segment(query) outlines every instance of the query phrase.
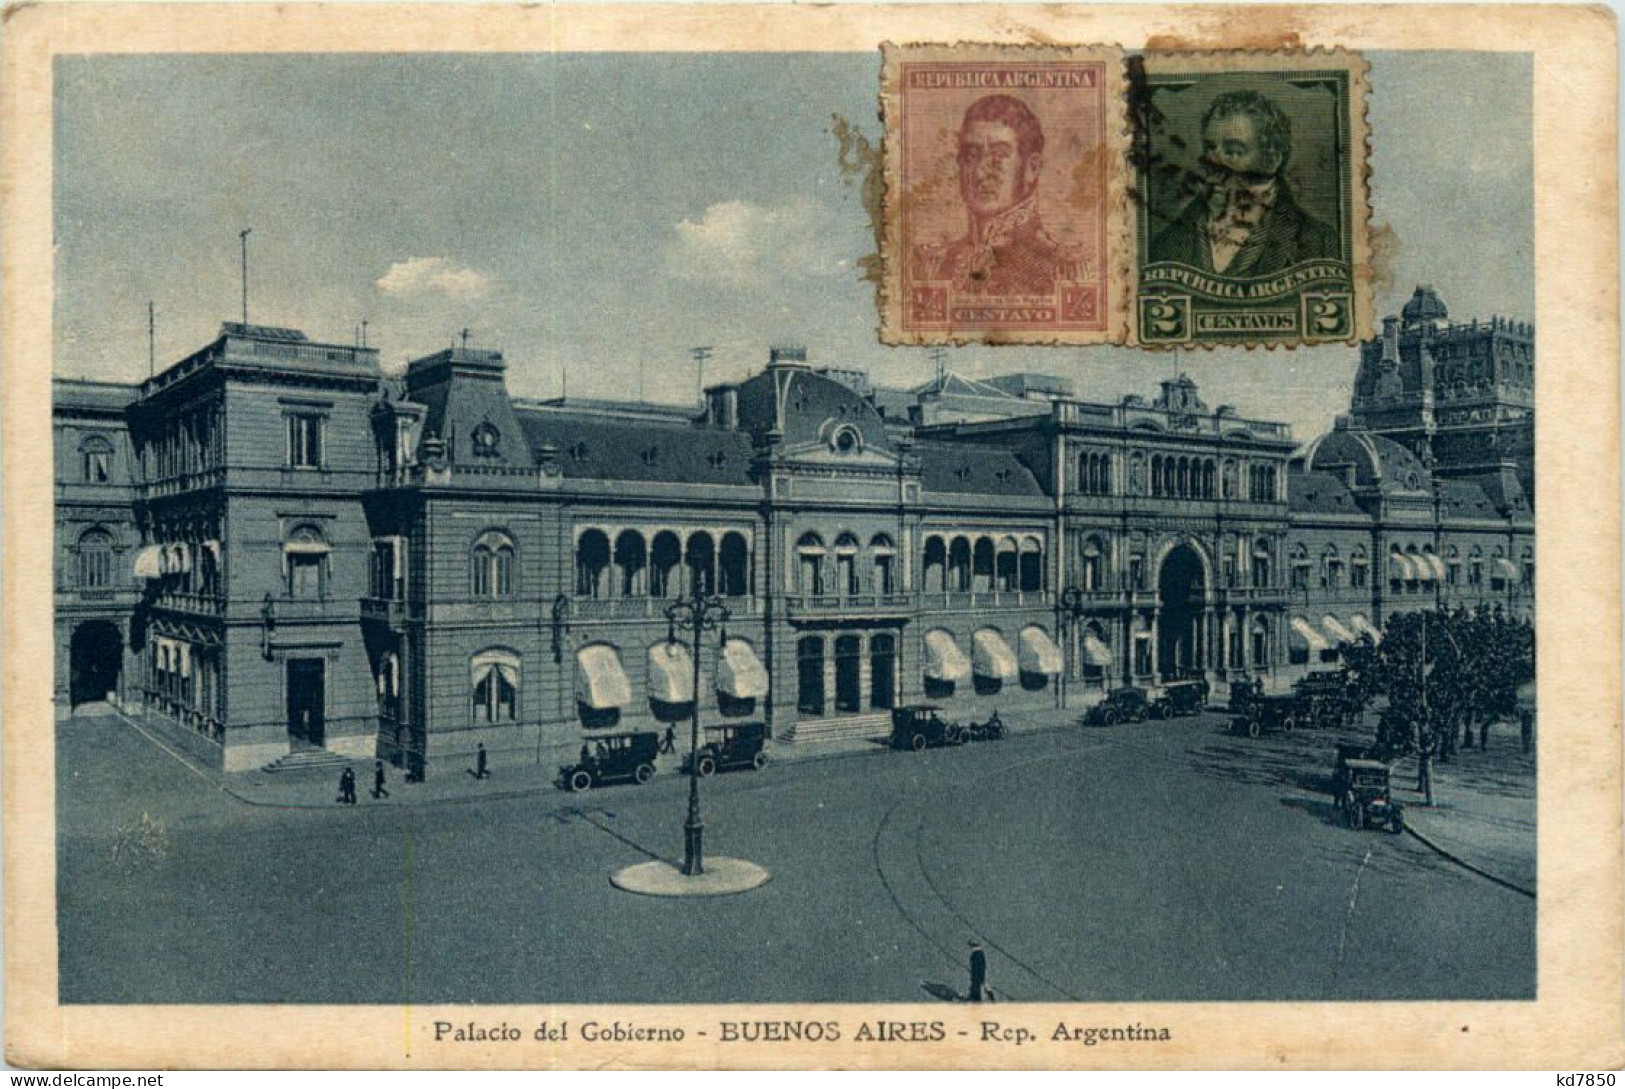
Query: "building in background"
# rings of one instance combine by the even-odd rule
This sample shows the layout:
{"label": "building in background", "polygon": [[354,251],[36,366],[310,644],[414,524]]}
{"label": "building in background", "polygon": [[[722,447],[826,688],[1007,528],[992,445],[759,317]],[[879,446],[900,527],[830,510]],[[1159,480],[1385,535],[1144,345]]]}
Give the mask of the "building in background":
{"label": "building in background", "polygon": [[[552,758],[598,733],[686,720],[697,698],[707,723],[764,719],[781,742],[883,734],[893,705],[928,699],[967,715],[1055,706],[1063,680],[1080,703],[1114,687],[1191,675],[1281,683],[1337,659],[1339,644],[1377,631],[1391,611],[1470,603],[1526,612],[1533,607],[1532,329],[1507,323],[1441,327],[1443,304],[1423,290],[1379,341],[1364,346],[1351,415],[1301,450],[1285,425],[1207,406],[1189,377],[1164,381],[1156,398],[1090,402],[1062,380],[1029,373],[976,381],[946,371],[911,391],[876,387],[862,372],[813,366],[802,349],[777,349],[749,380],[710,387],[700,408],[510,396],[501,353],[458,346],[412,362],[402,380],[384,379],[369,348],[312,342],[296,330],[226,324],[213,343],[138,385],[57,381],[57,697],[63,709],[109,698],[225,770],[376,754],[418,773],[484,745]],[[732,614],[706,649],[696,692],[689,646],[668,625],[666,606],[696,589],[722,597]]]}

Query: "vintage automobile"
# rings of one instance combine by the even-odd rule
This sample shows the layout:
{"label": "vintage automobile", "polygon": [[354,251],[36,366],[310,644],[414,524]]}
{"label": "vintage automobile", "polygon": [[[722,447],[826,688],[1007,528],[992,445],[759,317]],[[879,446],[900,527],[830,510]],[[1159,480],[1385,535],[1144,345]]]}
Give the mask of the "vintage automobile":
{"label": "vintage automobile", "polygon": [[1085,716],[1085,723],[1093,725],[1113,725],[1124,722],[1143,722],[1149,713],[1150,703],[1146,690],[1131,685],[1110,690],[1101,702],[1092,707]]}
{"label": "vintage automobile", "polygon": [[997,740],[1003,738],[1006,731],[1001,718],[995,709],[984,723],[972,721],[963,726],[962,732],[965,740],[970,741],[978,741]]}
{"label": "vintage automobile", "polygon": [[1200,678],[1167,682],[1151,697],[1150,714],[1153,719],[1164,719],[1199,714],[1206,706],[1210,689],[1207,681]]}
{"label": "vintage automobile", "polygon": [[889,743],[895,748],[921,751],[928,747],[955,746],[967,740],[958,725],[941,717],[937,705],[917,704],[895,708],[892,712],[892,728]]}
{"label": "vintage automobile", "polygon": [[1357,758],[1344,759],[1340,752],[1337,776],[1340,787],[1334,799],[1334,806],[1346,825],[1352,829],[1383,828],[1396,834],[1404,830],[1403,806],[1392,797],[1390,766],[1379,761]]}
{"label": "vintage automobile", "polygon": [[1295,729],[1301,709],[1299,699],[1294,695],[1251,695],[1245,704],[1246,710],[1232,718],[1231,727],[1232,733],[1255,739],[1261,736],[1264,732],[1276,730],[1289,733]]}
{"label": "vintage automobile", "polygon": [[1263,687],[1261,682],[1254,680],[1239,680],[1230,682],[1228,708],[1231,713],[1237,715],[1246,714],[1252,705],[1253,701],[1263,695]]}
{"label": "vintage automobile", "polygon": [[630,781],[640,784],[646,783],[653,777],[659,748],[659,736],[654,732],[637,731],[591,738],[582,745],[581,760],[573,764],[561,765],[556,782],[561,788],[579,792],[605,783]]}
{"label": "vintage automobile", "polygon": [[1293,689],[1300,702],[1299,723],[1327,728],[1350,725],[1358,715],[1360,709],[1350,690],[1349,678],[1344,670],[1312,672],[1296,682]]}
{"label": "vintage automobile", "polygon": [[[698,775],[708,777],[719,771],[746,767],[758,770],[766,766],[768,760],[766,724],[758,721],[707,727],[707,742],[700,746],[695,755]],[[686,773],[691,770],[689,759],[685,758],[681,768]]]}

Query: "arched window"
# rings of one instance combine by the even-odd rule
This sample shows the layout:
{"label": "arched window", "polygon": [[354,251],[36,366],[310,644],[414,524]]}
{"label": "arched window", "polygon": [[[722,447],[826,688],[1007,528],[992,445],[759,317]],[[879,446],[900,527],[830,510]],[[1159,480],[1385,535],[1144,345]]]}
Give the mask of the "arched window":
{"label": "arched window", "polygon": [[613,560],[616,574],[617,590],[622,597],[646,596],[648,590],[648,554],[643,536],[635,530],[624,530],[615,539]]}
{"label": "arched window", "polygon": [[1080,552],[1080,570],[1081,588],[1086,591],[1106,590],[1106,545],[1099,536],[1091,535],[1084,538]]}
{"label": "arched window", "polygon": [[1468,562],[1468,586],[1482,586],[1483,580],[1483,554],[1481,546],[1475,545],[1470,550]]}
{"label": "arched window", "polygon": [[663,530],[656,534],[651,545],[650,594],[656,597],[672,597],[681,595],[680,579],[678,572],[681,562],[682,543],[673,531]]}
{"label": "arched window", "polygon": [[942,537],[932,536],[926,539],[923,562],[923,590],[928,593],[943,592],[947,590],[947,550]]}
{"label": "arched window", "polygon": [[1461,561],[1459,549],[1452,544],[1445,549],[1445,580],[1447,585],[1456,586],[1460,584],[1461,578]]}
{"label": "arched window", "polygon": [[304,524],[294,528],[283,544],[286,594],[290,598],[300,600],[316,600],[324,598],[329,548],[320,529],[314,525]]}
{"label": "arched window", "polygon": [[751,592],[750,558],[749,546],[743,534],[729,531],[722,539],[720,554],[720,592],[725,596],[745,596]]}
{"label": "arched window", "polygon": [[1341,589],[1343,578],[1343,563],[1335,545],[1328,544],[1323,551],[1321,557],[1321,586],[1335,593]]}
{"label": "arched window", "polygon": [[1293,546],[1291,557],[1291,570],[1290,574],[1291,586],[1292,590],[1307,590],[1309,585],[1310,562],[1306,548],[1301,542]]}
{"label": "arched window", "polygon": [[111,442],[101,435],[93,435],[86,438],[79,447],[81,458],[82,480],[87,483],[99,484],[109,482],[111,478],[111,468],[113,449]]}
{"label": "arched window", "polygon": [[970,541],[964,537],[954,537],[951,543],[948,555],[949,578],[950,590],[957,592],[968,592],[972,586],[972,558]]}
{"label": "arched window", "polygon": [[112,566],[114,539],[108,531],[98,528],[92,528],[81,535],[78,542],[78,583],[80,588],[86,590],[109,589],[112,585]]}
{"label": "arched window", "polygon": [[995,567],[995,588],[1001,591],[1015,591],[1019,585],[1019,552],[1017,544],[1013,537],[1000,538],[996,546]]}
{"label": "arched window", "polygon": [[800,537],[797,544],[796,590],[803,595],[821,596],[825,591],[824,578],[826,551],[822,538],[815,532],[807,532]]}
{"label": "arched window", "polygon": [[1271,585],[1273,564],[1273,546],[1267,538],[1260,538],[1255,541],[1253,552],[1252,564],[1253,586],[1257,588],[1266,588]]}
{"label": "arched window", "polygon": [[688,539],[686,547],[685,564],[688,572],[689,586],[701,593],[708,594],[715,593],[716,579],[716,552],[715,541],[708,532],[694,532]]}
{"label": "arched window", "polygon": [[873,567],[871,584],[874,592],[882,594],[891,594],[897,592],[896,566],[897,550],[891,537],[882,533],[873,536],[869,544]]}
{"label": "arched window", "polygon": [[481,599],[508,598],[514,593],[515,546],[511,538],[501,531],[493,530],[482,534],[476,539],[470,553],[470,583],[472,596]]}
{"label": "arched window", "polygon": [[1151,493],[1153,497],[1160,497],[1164,494],[1163,461],[1162,456],[1153,454],[1151,458]]}
{"label": "arched window", "polygon": [[860,547],[858,538],[850,532],[844,532],[837,538],[834,549],[836,568],[836,591],[843,595],[854,595],[860,592],[858,575],[857,554]]}
{"label": "arched window", "polygon": [[611,560],[611,550],[607,535],[601,530],[594,528],[585,531],[579,535],[576,545],[576,593],[579,597],[596,599],[609,596],[610,585],[609,572]]}
{"label": "arched window", "polygon": [[1043,544],[1037,537],[1025,537],[1020,544],[1019,565],[1017,588],[1023,592],[1037,592],[1043,590]]}
{"label": "arched window", "polygon": [[996,553],[993,539],[989,537],[981,537],[976,540],[972,555],[972,590],[978,592],[991,591],[994,587]]}
{"label": "arched window", "polygon": [[1363,589],[1367,587],[1369,574],[1369,562],[1363,547],[1356,546],[1350,557],[1350,586],[1354,589]]}
{"label": "arched window", "polygon": [[471,656],[470,663],[471,702],[472,719],[475,724],[486,724],[516,721],[521,671],[521,658],[511,651],[501,648],[489,648]]}

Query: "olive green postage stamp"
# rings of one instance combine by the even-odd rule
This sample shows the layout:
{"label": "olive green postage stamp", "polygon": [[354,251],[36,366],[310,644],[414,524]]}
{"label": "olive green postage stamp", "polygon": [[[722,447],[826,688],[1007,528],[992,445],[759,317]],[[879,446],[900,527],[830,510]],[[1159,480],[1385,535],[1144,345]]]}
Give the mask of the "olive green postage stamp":
{"label": "olive green postage stamp", "polygon": [[1145,346],[1282,345],[1351,341],[1370,336],[1371,284],[1367,191],[1366,62],[1356,52],[1321,51],[1148,53],[1129,62],[1130,119],[1134,129],[1132,207],[1136,229],[1136,320],[1139,343]]}

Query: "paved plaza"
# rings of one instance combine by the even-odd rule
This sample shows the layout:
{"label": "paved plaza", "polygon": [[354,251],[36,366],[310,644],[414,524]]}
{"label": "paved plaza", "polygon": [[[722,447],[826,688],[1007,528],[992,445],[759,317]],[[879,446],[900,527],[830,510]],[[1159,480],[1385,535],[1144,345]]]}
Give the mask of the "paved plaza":
{"label": "paved plaza", "polygon": [[1534,888],[1533,766],[1504,735],[1492,767],[1440,775],[1441,806],[1414,819],[1433,844],[1508,881],[1490,882],[1413,837],[1341,828],[1325,791],[1336,733],[1299,733],[1250,741],[1227,734],[1222,715],[1099,729],[1021,721],[1006,740],[913,754],[859,744],[781,759],[762,771],[724,774],[703,784],[707,851],[764,865],[773,877],[758,889],[722,898],[650,898],[614,888],[610,875],[640,861],[680,858],[687,783],[666,767],[653,783],[571,795],[552,788],[537,765],[499,764],[488,782],[450,773],[420,787],[392,782],[389,800],[332,805],[336,774],[258,783],[204,773],[112,713],[58,723],[59,894],[63,1001],[376,1003],[917,1001],[964,986],[967,940],[986,944],[991,985],[1011,1001],[1529,999],[1535,990],[1535,901],[1512,886]]}

